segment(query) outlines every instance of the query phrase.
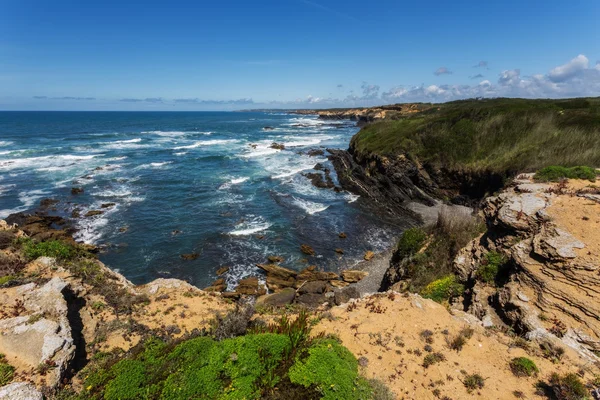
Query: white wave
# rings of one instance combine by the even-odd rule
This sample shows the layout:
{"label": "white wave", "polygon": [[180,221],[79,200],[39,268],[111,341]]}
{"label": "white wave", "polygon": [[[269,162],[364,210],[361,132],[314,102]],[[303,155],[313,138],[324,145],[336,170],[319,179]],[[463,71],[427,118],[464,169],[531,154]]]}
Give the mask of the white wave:
{"label": "white wave", "polygon": [[182,156],[187,154],[187,152],[176,152],[178,153],[174,153],[174,155],[178,156]]}
{"label": "white wave", "polygon": [[1,195],[7,192],[11,189],[17,186],[14,184],[9,184],[7,185],[0,185],[0,195]]}
{"label": "white wave", "polygon": [[[0,161],[0,170],[10,170],[24,168],[36,169],[56,167],[74,166],[80,166],[79,163],[89,161],[97,157],[103,156],[100,154],[98,155],[56,155],[36,157],[20,158],[16,158]],[[65,162],[72,162],[69,164],[65,164]]]}
{"label": "white wave", "polygon": [[12,141],[0,141],[0,147],[4,147],[10,145],[14,144],[13,143]]}
{"label": "white wave", "polygon": [[42,190],[35,190],[25,192],[27,191],[20,192],[18,196],[20,201],[23,203],[22,207],[27,209],[34,205],[38,200],[45,196],[49,194],[49,192]]}
{"label": "white wave", "polygon": [[154,134],[159,136],[168,137],[173,137],[189,135],[198,134],[210,135],[214,132],[191,131],[189,132],[181,131],[146,131],[140,133],[145,134]]}
{"label": "white wave", "polygon": [[202,141],[198,141],[190,145],[174,147],[173,150],[190,149],[196,148],[204,146],[209,146],[229,143],[233,143],[238,142],[238,140],[232,139],[216,139],[214,140]]}
{"label": "white wave", "polygon": [[73,236],[75,240],[80,241],[86,244],[93,244],[102,238],[103,234],[102,229],[103,228],[108,225],[109,221],[103,213],[102,215],[80,219],[76,224],[77,228],[77,232]]}
{"label": "white wave", "polygon": [[140,138],[134,138],[136,139],[124,140],[112,142],[115,143],[138,143],[142,141],[142,139]]}
{"label": "white wave", "polygon": [[148,164],[143,164],[135,168],[136,169],[146,169],[150,168],[159,169],[166,166],[173,163],[171,162],[173,161],[166,161],[164,162],[155,162]]}
{"label": "white wave", "polygon": [[319,203],[294,197],[293,204],[301,208],[311,215],[317,213],[321,212],[327,209],[330,206]]}
{"label": "white wave", "polygon": [[9,150],[7,151],[0,151],[0,155],[4,155],[12,153],[14,151]]}
{"label": "white wave", "polygon": [[347,192],[345,196],[346,199],[348,203],[351,203],[355,202],[361,196],[353,194],[349,192]]}
{"label": "white wave", "polygon": [[248,180],[250,178],[248,177],[242,177],[240,178],[234,178],[230,180],[230,181],[223,184],[219,187],[219,190],[222,190],[230,188],[231,186],[239,184],[244,182]]}
{"label": "white wave", "polygon": [[289,177],[294,175],[305,170],[311,169],[314,166],[309,166],[305,165],[297,168],[287,169],[286,172],[285,172],[272,176],[272,179],[280,179]]}
{"label": "white wave", "polygon": [[96,192],[93,193],[94,196],[99,197],[127,197],[132,195],[132,193],[129,189],[125,188],[120,188],[112,190],[107,190]]}
{"label": "white wave", "polygon": [[238,236],[250,235],[259,232],[263,231],[269,228],[272,224],[266,221],[261,217],[254,217],[252,214],[249,221],[244,221],[236,225],[235,229],[229,233],[229,235]]}

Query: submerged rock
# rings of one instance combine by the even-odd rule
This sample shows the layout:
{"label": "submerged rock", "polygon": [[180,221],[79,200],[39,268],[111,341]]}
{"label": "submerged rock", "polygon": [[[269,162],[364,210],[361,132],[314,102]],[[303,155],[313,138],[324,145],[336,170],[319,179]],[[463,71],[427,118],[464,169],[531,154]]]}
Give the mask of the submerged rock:
{"label": "submerged rock", "polygon": [[316,253],[312,247],[308,245],[303,244],[300,248],[301,252],[307,255],[313,256],[317,254]]}
{"label": "submerged rock", "polygon": [[73,187],[71,190],[71,194],[74,195],[76,195],[84,193],[84,189],[79,187]]}
{"label": "submerged rock", "polygon": [[189,253],[181,254],[180,257],[181,258],[184,260],[193,260],[197,259],[200,255],[199,253],[193,252],[194,253]]}
{"label": "submerged rock", "polygon": [[273,142],[270,146],[270,148],[276,149],[279,150],[285,150],[285,145],[280,143]]}

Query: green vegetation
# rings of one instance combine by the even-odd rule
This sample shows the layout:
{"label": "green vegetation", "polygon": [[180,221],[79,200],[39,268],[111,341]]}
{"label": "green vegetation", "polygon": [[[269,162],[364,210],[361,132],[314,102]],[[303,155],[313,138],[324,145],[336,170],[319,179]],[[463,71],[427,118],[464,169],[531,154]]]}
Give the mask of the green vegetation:
{"label": "green vegetation", "polygon": [[406,264],[407,278],[410,278],[410,291],[420,293],[424,296],[439,302],[443,302],[462,293],[463,287],[455,279],[452,268],[452,261],[461,248],[483,231],[485,225],[475,217],[464,213],[450,211],[449,209],[443,208],[439,215],[436,225],[428,229],[431,238],[425,250],[404,261]]}
{"label": "green vegetation", "polygon": [[452,338],[446,338],[447,344],[449,348],[458,352],[461,351],[464,346],[473,335],[475,331],[469,327],[464,327],[459,331],[457,335]]}
{"label": "green vegetation", "polygon": [[424,357],[423,363],[424,364],[422,364],[424,368],[428,368],[430,366],[435,364],[446,360],[445,356],[441,353],[437,352],[428,354]]}
{"label": "green vegetation", "polygon": [[421,292],[422,296],[433,300],[439,303],[447,301],[451,298],[461,295],[464,289],[463,285],[457,282],[455,275],[449,275],[436,280],[427,285]]}
{"label": "green vegetation", "polygon": [[14,275],[8,275],[0,277],[0,286],[4,285],[13,280],[16,278]]}
{"label": "green vegetation", "polygon": [[5,385],[11,382],[14,376],[15,368],[7,363],[4,354],[0,354],[0,387]]}
{"label": "green vegetation", "polygon": [[344,347],[334,340],[326,339],[316,343],[307,350],[309,354],[305,361],[298,360],[289,370],[290,382],[302,385],[307,388],[317,387],[319,392],[323,394],[322,399],[328,400],[341,399],[368,399],[371,393],[370,388],[366,380],[358,376],[358,363],[355,357]]}
{"label": "green vegetation", "polygon": [[594,168],[583,166],[577,166],[569,168],[560,166],[548,166],[536,172],[534,179],[541,182],[557,182],[563,179],[582,179],[594,182],[599,174],[597,170]]}
{"label": "green vegetation", "polygon": [[553,373],[550,378],[549,383],[553,393],[558,400],[586,400],[591,399],[590,393],[578,376],[574,373],[570,373],[562,376],[556,373]]}
{"label": "green vegetation", "polygon": [[504,175],[513,174],[522,171],[534,171],[550,165],[561,165],[569,167],[580,165],[600,166],[600,98],[557,100],[500,99],[473,99],[439,104],[429,110],[396,120],[387,120],[366,126],[353,138],[351,146],[359,152],[393,156],[402,154],[419,159],[423,163],[441,165],[458,170],[487,170]]}
{"label": "green vegetation", "polygon": [[[95,360],[85,373],[84,390],[76,397],[81,400],[102,399],[107,400],[160,399],[171,400],[196,398],[205,399],[252,399],[267,398],[346,399],[373,399],[375,391],[366,379],[359,376],[357,359],[336,340],[323,337],[309,338],[310,326],[308,313],[302,312],[296,320],[283,317],[271,325],[254,328],[251,333],[218,341],[211,337],[202,336],[174,343],[166,343],[158,339],[151,339],[138,347],[131,356],[119,360],[108,354]],[[227,328],[222,328],[220,333],[227,336]],[[238,320],[235,318],[223,318],[222,321]],[[385,393],[380,386],[376,391]],[[235,312],[246,314],[244,309]]]}
{"label": "green vegetation", "polygon": [[480,266],[476,271],[476,275],[478,279],[486,283],[491,284],[497,283],[499,279],[499,274],[507,262],[506,258],[503,254],[493,251],[486,253],[483,261]]}
{"label": "green vegetation", "polygon": [[535,375],[539,372],[539,370],[534,362],[528,358],[524,357],[518,357],[512,359],[509,364],[511,370],[516,376],[523,377],[527,376],[528,377]]}
{"label": "green vegetation", "polygon": [[397,250],[401,257],[405,257],[412,256],[420,250],[424,244],[427,238],[427,234],[422,228],[416,227],[404,231],[398,242],[397,246]]}
{"label": "green vegetation", "polygon": [[39,257],[52,257],[63,261],[72,259],[77,256],[77,249],[73,246],[58,240],[54,240],[42,242],[35,241],[29,238],[21,238],[18,244],[20,244],[24,255],[28,259],[33,260]]}
{"label": "green vegetation", "polygon": [[466,375],[463,383],[465,387],[466,387],[468,392],[470,393],[475,390],[484,388],[485,380],[481,375],[477,374]]}

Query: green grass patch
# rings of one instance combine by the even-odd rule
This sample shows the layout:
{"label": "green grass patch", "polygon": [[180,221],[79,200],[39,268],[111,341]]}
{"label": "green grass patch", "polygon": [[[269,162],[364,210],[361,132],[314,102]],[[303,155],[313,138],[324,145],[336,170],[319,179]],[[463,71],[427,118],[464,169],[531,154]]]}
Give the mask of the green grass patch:
{"label": "green grass patch", "polygon": [[580,165],[600,166],[600,98],[556,100],[500,99],[476,99],[456,101],[437,105],[429,110],[395,120],[387,120],[366,126],[352,139],[351,148],[362,154],[372,153],[387,156],[402,154],[417,158],[423,163],[439,165],[458,170],[487,170],[504,175],[524,171],[535,171],[550,165],[561,165],[569,167]]}
{"label": "green grass patch", "polygon": [[534,176],[534,180],[542,182],[557,182],[563,179],[580,179],[587,180],[594,182],[599,174],[595,168],[584,166],[577,166],[568,168],[561,166],[548,166],[536,172]]}
{"label": "green grass patch", "polygon": [[0,386],[3,386],[11,382],[14,376],[14,374],[15,368],[7,363],[3,360],[1,360],[0,363]]}
{"label": "green grass patch", "polygon": [[8,276],[4,276],[0,277],[0,286],[4,285],[10,282],[16,278],[16,276],[12,275],[6,275]]}
{"label": "green grass patch", "polygon": [[512,359],[509,364],[509,366],[514,375],[521,377],[529,377],[538,374],[539,370],[534,362],[528,358],[524,357],[518,357]]}
{"label": "green grass patch", "polygon": [[404,231],[399,240],[397,246],[397,250],[402,258],[403,257],[412,256],[420,250],[424,244],[427,238],[427,234],[422,228],[416,227]]}

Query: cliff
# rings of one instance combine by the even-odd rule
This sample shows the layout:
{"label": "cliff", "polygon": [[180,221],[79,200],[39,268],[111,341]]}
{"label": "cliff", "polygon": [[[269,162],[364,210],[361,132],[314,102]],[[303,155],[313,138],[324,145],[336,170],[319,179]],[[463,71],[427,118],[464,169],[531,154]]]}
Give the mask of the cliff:
{"label": "cliff", "polygon": [[315,110],[295,110],[291,113],[302,115],[318,115],[319,119],[330,120],[348,120],[357,121],[357,126],[363,126],[369,123],[386,119],[388,120],[399,119],[403,117],[425,111],[431,108],[432,104],[422,103],[398,104],[364,108],[337,109]]}

